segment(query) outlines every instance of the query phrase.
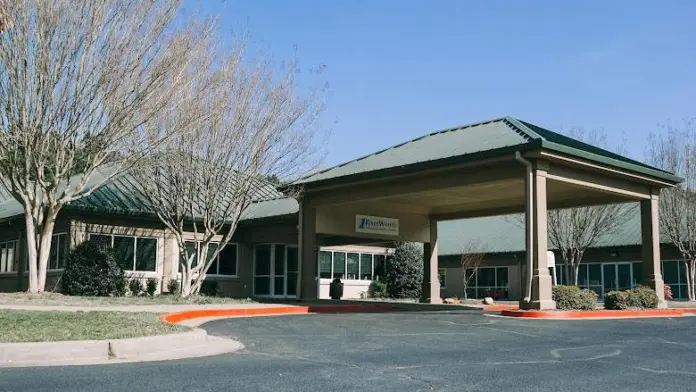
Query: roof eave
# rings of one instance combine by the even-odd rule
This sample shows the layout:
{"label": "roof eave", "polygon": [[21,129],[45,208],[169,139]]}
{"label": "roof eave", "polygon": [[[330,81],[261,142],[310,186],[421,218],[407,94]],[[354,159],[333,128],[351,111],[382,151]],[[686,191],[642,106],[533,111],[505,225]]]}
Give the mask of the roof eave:
{"label": "roof eave", "polygon": [[541,145],[541,140],[534,140],[526,143],[515,145],[463,155],[434,160],[415,163],[407,165],[364,172],[320,180],[304,182],[297,182],[293,184],[305,188],[303,189],[347,184],[359,181],[366,181],[398,175],[411,174],[423,170],[438,169],[444,167],[460,164],[471,163],[488,159],[501,158],[509,155],[510,160],[514,159],[515,152],[526,152],[539,149]]}
{"label": "roof eave", "polygon": [[669,184],[675,186],[684,181],[683,178],[670,173],[624,162],[599,155],[579,150],[575,148],[544,140],[542,139],[541,144],[542,149],[550,150],[582,159],[591,161],[641,174]]}

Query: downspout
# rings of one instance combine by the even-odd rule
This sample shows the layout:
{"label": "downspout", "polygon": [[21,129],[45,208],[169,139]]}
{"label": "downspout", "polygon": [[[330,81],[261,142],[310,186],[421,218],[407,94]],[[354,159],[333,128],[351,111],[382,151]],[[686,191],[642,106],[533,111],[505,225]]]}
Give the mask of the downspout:
{"label": "downspout", "polygon": [[527,303],[531,302],[532,293],[533,265],[533,250],[534,246],[532,233],[534,229],[533,204],[532,205],[533,191],[533,174],[532,163],[523,157],[519,151],[516,151],[515,155],[515,159],[526,166],[525,191],[526,231],[525,235],[527,244],[526,245],[527,250],[526,254],[527,268],[527,276],[526,295],[523,301]]}

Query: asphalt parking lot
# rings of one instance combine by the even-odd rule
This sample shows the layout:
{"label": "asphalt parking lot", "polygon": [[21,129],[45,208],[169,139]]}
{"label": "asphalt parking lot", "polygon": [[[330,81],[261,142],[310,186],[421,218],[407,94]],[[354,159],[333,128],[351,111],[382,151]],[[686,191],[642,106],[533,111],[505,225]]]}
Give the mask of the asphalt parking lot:
{"label": "asphalt parking lot", "polygon": [[247,348],[238,354],[180,361],[87,367],[13,369],[0,370],[0,391],[141,391],[350,391],[392,390],[404,391],[429,390],[452,391],[628,391],[696,390],[696,317],[622,320],[564,321],[506,319],[482,315],[474,311],[418,312],[305,315],[218,320],[203,325],[210,334],[238,338]]}

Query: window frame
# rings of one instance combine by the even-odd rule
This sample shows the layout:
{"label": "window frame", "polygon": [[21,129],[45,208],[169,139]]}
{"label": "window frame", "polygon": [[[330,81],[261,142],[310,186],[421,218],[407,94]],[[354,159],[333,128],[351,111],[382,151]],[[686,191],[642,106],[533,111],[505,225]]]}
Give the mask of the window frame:
{"label": "window frame", "polygon": [[[509,270],[510,266],[491,266],[489,267],[467,268],[467,270],[473,270],[473,276],[470,282],[466,287],[466,291],[473,290],[472,298],[479,298],[478,294],[477,294],[479,290],[503,290],[507,292],[507,296],[502,299],[507,299],[510,294],[510,289]],[[485,285],[479,285],[479,269],[493,269],[493,286]],[[508,275],[507,286],[502,286],[498,285],[498,277],[497,277],[499,269],[504,269]],[[466,274],[466,270],[463,272]]]}
{"label": "window frame", "polygon": [[[440,289],[446,289],[446,285],[447,269],[445,268],[438,268],[438,276],[440,285]],[[442,277],[442,279],[439,278]]]}
{"label": "window frame", "polygon": [[[0,275],[15,275],[17,274],[19,259],[18,255],[19,239],[15,240],[12,240],[0,242],[0,248],[4,245],[7,250],[6,244],[13,243],[13,252],[12,256],[13,259],[11,264],[11,269],[7,269],[4,271],[0,270]],[[1,259],[1,251],[0,249],[0,259]]]}
{"label": "window frame", "polygon": [[[217,271],[214,273],[207,272],[205,277],[220,278],[239,278],[239,244],[235,242],[228,242],[223,250],[218,253],[216,263],[217,267]],[[235,250],[235,275],[221,274],[219,273],[220,269],[220,256],[224,249],[232,245],[236,247]],[[196,243],[196,257],[197,257],[200,245],[202,241],[189,240],[185,240],[185,243]],[[219,247],[220,243],[219,242],[211,241],[208,245],[214,244]],[[180,274],[180,263],[177,263],[177,270]],[[196,264],[198,261],[196,259]]]}
{"label": "window frame", "polygon": [[[124,269],[124,272],[131,274],[159,274],[160,270],[159,255],[160,241],[159,237],[148,236],[130,235],[95,232],[87,232],[87,239],[90,240],[94,236],[108,236],[111,240],[109,245],[113,250],[115,237],[124,237],[133,238],[133,256],[132,265],[133,269]],[[152,239],[156,241],[155,252],[155,270],[138,270],[134,268],[137,266],[137,243],[139,238],[144,239]]]}
{"label": "window frame", "polygon": [[[48,259],[48,265],[47,272],[58,271],[63,271],[67,262],[68,253],[67,252],[63,254],[64,258],[63,262],[62,267],[56,268],[51,268],[52,260]],[[51,247],[53,246],[53,242],[54,238],[61,236],[65,236],[64,246],[69,250],[70,247],[67,245],[68,239],[68,232],[59,232],[52,235],[51,243]],[[59,259],[61,254],[60,252],[61,248],[60,246],[60,242],[58,242],[58,248],[55,255],[57,259],[57,265],[60,265],[60,261]],[[49,249],[49,257],[51,256],[51,252]]]}
{"label": "window frame", "polygon": [[[385,264],[387,260],[387,253],[382,253],[364,252],[356,251],[325,249],[320,249],[317,253],[317,278],[333,280],[336,272],[334,263],[335,263],[335,253],[341,253],[345,255],[343,262],[343,271],[340,279],[343,280],[357,281],[370,282],[375,281],[375,262],[377,256],[382,256]],[[358,268],[356,279],[349,279],[346,277],[348,274],[348,254],[358,254],[357,262]],[[329,278],[321,277],[321,259],[322,253],[328,253],[330,256],[330,265]],[[370,279],[363,279],[362,262],[362,257],[370,255]]]}

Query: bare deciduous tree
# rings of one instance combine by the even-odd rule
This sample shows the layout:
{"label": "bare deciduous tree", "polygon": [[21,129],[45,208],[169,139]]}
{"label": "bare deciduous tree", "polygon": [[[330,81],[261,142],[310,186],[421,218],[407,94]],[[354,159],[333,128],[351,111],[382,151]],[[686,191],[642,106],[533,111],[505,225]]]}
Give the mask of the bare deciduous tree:
{"label": "bare deciduous tree", "polygon": [[179,0],[84,0],[78,1],[0,0],[4,29],[0,33],[0,182],[24,208],[28,256],[29,292],[44,291],[47,265],[55,219],[63,206],[88,195],[123,172],[133,162],[148,152],[141,141],[145,135],[142,125],[165,109],[170,110],[177,91],[188,83],[181,72],[198,53],[199,40],[206,40],[210,23],[178,23]]}
{"label": "bare deciduous tree", "polygon": [[[608,204],[565,209],[548,210],[548,238],[551,246],[560,251],[565,263],[565,270],[570,284],[577,285],[580,264],[587,249],[595,245],[602,236],[613,233],[629,219],[635,212],[636,204]],[[597,129],[587,133],[581,128],[573,128],[567,133],[570,137],[595,146],[606,147],[608,143],[605,135]],[[513,219],[524,228],[524,214]],[[625,155],[626,151],[621,151]]]}
{"label": "bare deciduous tree", "polygon": [[[565,265],[568,281],[574,285],[578,284],[579,267],[586,250],[595,245],[602,236],[613,233],[621,226],[635,213],[636,204],[608,204],[566,209],[548,210],[548,235],[550,244],[561,252]],[[569,136],[592,145],[606,148],[608,144],[606,136],[603,132],[596,130],[586,132],[581,128],[570,129]],[[619,147],[620,152],[626,155],[625,147]]]}
{"label": "bare deciduous tree", "polygon": [[[484,251],[480,241],[470,241],[464,248],[460,260],[460,265],[462,269],[462,290],[464,299],[468,299],[467,290],[473,279],[477,270],[481,265],[485,257]],[[471,273],[467,273],[467,270],[471,270]]]}
{"label": "bare deciduous tree", "polygon": [[[204,98],[196,90],[188,95],[180,110],[168,111],[147,126],[156,142],[162,129],[181,128],[173,137],[153,148],[156,152],[151,158],[142,160],[134,169],[135,176],[142,187],[147,200],[160,219],[176,238],[180,255],[179,265],[182,279],[180,290],[183,297],[197,294],[212,263],[232,238],[244,211],[258,198],[263,198],[263,193],[276,192],[264,178],[288,179],[311,169],[315,151],[313,147],[316,133],[315,120],[323,106],[317,91],[301,94],[297,82],[298,68],[293,61],[280,71],[267,61],[256,62],[245,55],[244,45],[239,45],[222,58],[213,60],[214,67],[193,69],[201,77],[193,87],[207,91]],[[195,253],[191,252],[186,246],[187,241],[198,243]]]}
{"label": "bare deciduous tree", "polygon": [[551,245],[560,251],[565,263],[570,282],[574,285],[578,285],[578,276],[580,263],[586,250],[595,245],[602,236],[613,233],[628,220],[635,210],[635,205],[625,204],[610,204],[604,205],[552,210],[548,211],[548,235]]}
{"label": "bare deciduous tree", "polygon": [[660,198],[660,223],[662,232],[666,234],[670,241],[681,252],[686,273],[688,299],[692,301],[696,300],[696,294],[695,289],[696,279],[696,129],[693,121],[685,121],[682,128],[671,125],[665,125],[663,134],[651,135],[647,155],[648,160],[654,165],[663,169],[681,176],[685,180],[679,186],[662,190]]}

